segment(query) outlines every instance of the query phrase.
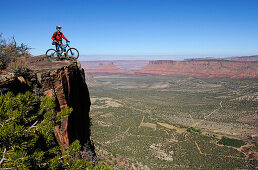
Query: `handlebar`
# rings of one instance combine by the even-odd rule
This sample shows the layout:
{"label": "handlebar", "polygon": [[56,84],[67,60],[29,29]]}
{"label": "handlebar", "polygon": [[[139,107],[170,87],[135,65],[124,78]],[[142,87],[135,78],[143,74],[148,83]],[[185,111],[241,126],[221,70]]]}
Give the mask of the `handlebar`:
{"label": "handlebar", "polygon": [[[63,45],[60,41],[54,41],[53,40],[52,45],[59,45],[59,46]],[[69,46],[70,42],[71,41],[66,41],[66,44],[64,45],[68,46]]]}

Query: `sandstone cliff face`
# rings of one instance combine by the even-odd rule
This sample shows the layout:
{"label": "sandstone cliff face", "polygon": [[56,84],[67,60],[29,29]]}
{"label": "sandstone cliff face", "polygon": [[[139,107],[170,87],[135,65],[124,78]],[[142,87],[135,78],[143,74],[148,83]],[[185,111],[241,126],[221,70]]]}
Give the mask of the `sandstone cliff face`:
{"label": "sandstone cliff face", "polygon": [[90,122],[89,113],[91,102],[90,103],[89,93],[85,79],[84,70],[79,67],[75,61],[75,63],[67,62],[60,62],[58,63],[50,62],[43,64],[45,67],[43,71],[40,67],[36,67],[42,62],[37,62],[29,64],[29,69],[31,69],[26,75],[20,76],[16,76],[12,74],[6,72],[2,72],[0,76],[0,91],[11,91],[15,93],[24,92],[28,90],[32,91],[35,95],[39,96],[48,96],[56,98],[56,111],[59,111],[63,109],[67,106],[72,107],[73,111],[70,116],[61,122],[61,126],[56,126],[54,130],[55,135],[58,142],[61,147],[62,152],[66,150],[72,142],[78,139],[83,146],[90,150],[92,159],[95,157],[94,148],[90,139]]}
{"label": "sandstone cliff face", "polygon": [[192,76],[200,78],[226,78],[237,79],[254,78],[258,78],[258,62],[244,61],[246,62],[228,61],[150,61],[148,65],[141,69],[133,72],[136,74],[162,75],[177,75]]}
{"label": "sandstone cliff face", "polygon": [[89,117],[90,101],[89,94],[87,86],[85,82],[85,78],[84,71],[77,67],[76,64],[70,64],[72,65],[65,66],[57,70],[51,71],[49,72],[37,73],[37,79],[42,89],[38,89],[43,92],[43,95],[51,96],[56,98],[58,107],[61,110],[68,106],[73,108],[73,112],[69,118],[61,122],[61,127],[55,127],[55,133],[57,140],[62,147],[62,150],[66,150],[70,143],[77,139],[79,139],[82,145],[88,142],[90,136],[90,132],[89,125],[90,127]]}

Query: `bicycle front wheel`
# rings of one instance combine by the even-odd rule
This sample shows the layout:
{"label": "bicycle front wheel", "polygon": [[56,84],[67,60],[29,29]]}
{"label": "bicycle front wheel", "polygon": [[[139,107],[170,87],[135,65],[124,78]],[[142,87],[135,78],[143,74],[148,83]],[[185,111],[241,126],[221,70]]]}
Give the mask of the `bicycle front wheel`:
{"label": "bicycle front wheel", "polygon": [[79,51],[75,48],[70,48],[67,52],[67,57],[71,59],[78,59],[79,57]]}
{"label": "bicycle front wheel", "polygon": [[46,58],[50,61],[57,60],[58,58],[58,54],[56,50],[54,49],[50,49],[46,51]]}

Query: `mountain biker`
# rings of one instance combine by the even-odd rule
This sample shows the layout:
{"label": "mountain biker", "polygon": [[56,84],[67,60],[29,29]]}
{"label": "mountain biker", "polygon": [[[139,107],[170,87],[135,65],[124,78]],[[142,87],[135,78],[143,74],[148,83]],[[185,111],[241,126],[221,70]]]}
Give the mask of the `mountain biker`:
{"label": "mountain biker", "polygon": [[[54,33],[52,37],[53,43],[51,44],[56,45],[56,50],[60,50],[59,49],[58,47],[60,46],[61,48],[62,43],[62,39],[64,39],[68,42],[70,42],[63,34],[61,31],[61,26],[56,26],[57,31],[55,32]],[[63,52],[66,53],[66,51]]]}

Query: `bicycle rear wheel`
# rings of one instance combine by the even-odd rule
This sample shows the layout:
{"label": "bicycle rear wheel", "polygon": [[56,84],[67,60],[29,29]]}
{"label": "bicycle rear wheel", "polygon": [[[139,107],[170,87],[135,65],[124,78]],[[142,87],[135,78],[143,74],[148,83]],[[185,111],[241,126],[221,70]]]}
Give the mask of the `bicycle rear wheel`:
{"label": "bicycle rear wheel", "polygon": [[74,59],[72,60],[77,59],[79,58],[79,51],[75,48],[71,48],[67,51],[67,55],[66,53],[68,59]]}
{"label": "bicycle rear wheel", "polygon": [[57,60],[58,58],[58,54],[56,50],[54,49],[48,49],[46,52],[46,58],[50,61]]}

